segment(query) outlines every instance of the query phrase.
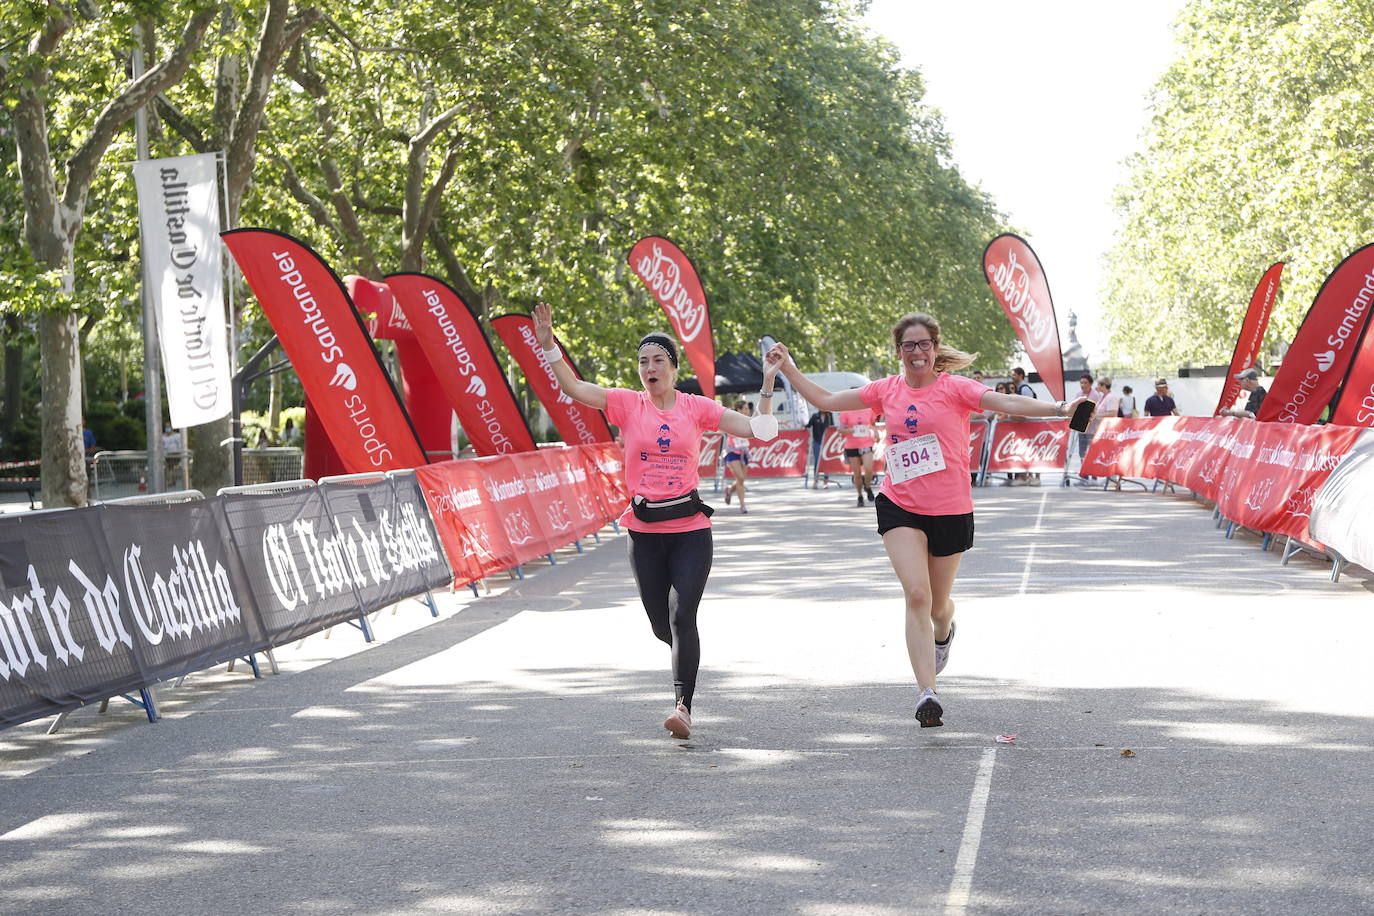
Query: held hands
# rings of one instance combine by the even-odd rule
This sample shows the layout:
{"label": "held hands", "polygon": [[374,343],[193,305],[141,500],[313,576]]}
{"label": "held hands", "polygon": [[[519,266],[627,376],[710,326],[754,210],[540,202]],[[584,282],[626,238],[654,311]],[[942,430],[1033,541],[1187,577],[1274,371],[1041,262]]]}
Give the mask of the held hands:
{"label": "held hands", "polygon": [[546,350],[553,349],[555,345],[552,329],[551,309],[549,305],[543,302],[538,302],[534,308],[532,313],[536,338],[541,347]]}
{"label": "held hands", "polygon": [[1078,406],[1084,402],[1090,400],[1089,396],[1084,395],[1066,403],[1064,410],[1064,417],[1072,417]]}
{"label": "held hands", "polygon": [[785,372],[789,366],[795,367],[788,350],[783,343],[775,343],[764,356],[764,375],[765,379],[776,377],[780,371]]}

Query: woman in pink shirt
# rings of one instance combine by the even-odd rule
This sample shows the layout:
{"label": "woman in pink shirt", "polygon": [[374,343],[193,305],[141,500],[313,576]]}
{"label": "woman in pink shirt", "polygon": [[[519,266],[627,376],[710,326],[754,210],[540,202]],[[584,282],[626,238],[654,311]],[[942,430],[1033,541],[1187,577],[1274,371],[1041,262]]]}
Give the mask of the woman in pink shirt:
{"label": "woman in pink shirt", "polygon": [[954,633],[954,604],[950,596],[963,552],[972,545],[974,526],[968,450],[970,411],[985,410],[1025,417],[1068,416],[1083,398],[1070,402],[1050,402],[1020,395],[994,392],[975,380],[947,373],[972,364],[973,356],[940,344],[940,324],[929,315],[915,313],[904,316],[893,328],[893,343],[902,371],[859,388],[831,393],[802,374],[781,343],[766,354],[769,365],[776,361],[800,394],[816,407],[837,412],[869,408],[886,418],[886,473],[875,503],[878,529],[905,596],[905,633],[908,655],[919,688],[915,716],[922,728],[942,725],[943,710],[936,693],[936,676],[945,666]]}
{"label": "woman in pink shirt", "polygon": [[779,361],[764,371],[759,412],[751,419],[711,399],[677,391],[678,359],[676,344],[668,334],[650,333],[639,342],[638,369],[643,390],[604,388],[578,378],[563,359],[552,333],[551,308],[540,302],[533,311],[536,336],[562,390],[573,399],[605,412],[609,421],[619,426],[624,439],[626,479],[632,500],[618,522],[628,530],[631,567],[655,636],[670,646],[676,706],[663,725],[677,739],[690,737],[692,704],[700,657],[696,616],[712,563],[711,509],[698,495],[698,457],[702,431],[719,429],[732,436],[772,440],[779,430],[770,401]]}
{"label": "woman in pink shirt", "polygon": [[844,455],[850,467],[857,497],[856,506],[863,507],[865,495],[871,504],[875,499],[871,487],[876,475],[874,471],[874,416],[872,410],[866,408],[859,410],[841,412],[837,418],[839,432],[844,436]]}

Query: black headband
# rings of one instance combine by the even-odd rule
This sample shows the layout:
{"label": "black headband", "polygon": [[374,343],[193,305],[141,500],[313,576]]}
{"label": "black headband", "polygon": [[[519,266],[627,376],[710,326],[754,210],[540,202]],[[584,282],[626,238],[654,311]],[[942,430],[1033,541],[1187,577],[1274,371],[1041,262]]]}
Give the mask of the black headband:
{"label": "black headband", "polygon": [[672,338],[660,332],[652,332],[642,337],[637,349],[649,345],[657,346],[664,350],[675,368],[679,367],[679,360],[676,346]]}

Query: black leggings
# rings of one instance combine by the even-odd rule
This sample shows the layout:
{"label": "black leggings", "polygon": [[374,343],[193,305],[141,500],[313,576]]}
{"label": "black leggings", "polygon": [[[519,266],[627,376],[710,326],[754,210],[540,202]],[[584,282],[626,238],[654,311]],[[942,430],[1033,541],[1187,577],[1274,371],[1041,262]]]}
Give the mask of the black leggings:
{"label": "black leggings", "polygon": [[656,637],[672,648],[672,669],[676,696],[690,711],[700,659],[700,646],[697,625],[697,609],[703,594],[712,563],[713,545],[711,529],[667,533],[629,532],[629,548],[631,564],[641,599]]}

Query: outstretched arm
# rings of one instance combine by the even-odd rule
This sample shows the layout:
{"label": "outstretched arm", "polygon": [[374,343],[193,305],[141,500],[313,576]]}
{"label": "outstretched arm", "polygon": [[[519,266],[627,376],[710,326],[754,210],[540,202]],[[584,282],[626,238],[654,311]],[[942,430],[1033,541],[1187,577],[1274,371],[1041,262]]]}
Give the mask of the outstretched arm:
{"label": "outstretched arm", "polygon": [[541,302],[536,305],[533,312],[536,339],[543,349],[561,389],[576,401],[597,409],[605,409],[607,402],[607,390],[577,377],[558,349],[552,330],[551,307]]}
{"label": "outstretched arm", "polygon": [[776,343],[765,356],[766,364],[777,364],[781,372],[804,399],[814,406],[824,410],[835,412],[864,409],[866,406],[860,398],[859,389],[851,389],[839,392],[831,392],[804,376],[791,358],[788,349],[781,343]]}
{"label": "outstretched arm", "polygon": [[1022,417],[1069,417],[1082,402],[1090,399],[1086,396],[1082,396],[1072,401],[1064,401],[1052,402],[1015,394],[1004,394],[989,390],[980,399],[980,407],[1004,414]]}

